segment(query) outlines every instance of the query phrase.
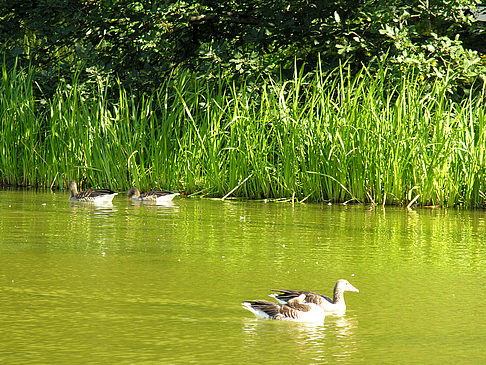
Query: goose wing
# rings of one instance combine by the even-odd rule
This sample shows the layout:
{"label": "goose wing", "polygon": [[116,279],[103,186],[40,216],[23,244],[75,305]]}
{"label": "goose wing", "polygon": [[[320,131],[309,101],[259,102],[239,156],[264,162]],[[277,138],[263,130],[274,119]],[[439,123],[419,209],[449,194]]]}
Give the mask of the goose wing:
{"label": "goose wing", "polygon": [[303,294],[305,295],[304,301],[308,303],[313,303],[319,305],[327,302],[332,303],[332,299],[326,296],[316,293],[308,291],[285,290],[279,290],[273,289],[272,291],[276,292],[276,293],[269,295],[281,303],[287,304],[291,299],[296,298]]}
{"label": "goose wing", "polygon": [[149,197],[153,198],[157,198],[162,197],[173,194],[177,194],[175,192],[167,191],[150,191],[148,192],[142,193],[141,196],[143,198],[149,198]]}
{"label": "goose wing", "polygon": [[115,194],[115,192],[109,189],[90,189],[79,192],[76,196],[76,198],[81,199],[95,198],[101,196],[113,194]]}
{"label": "goose wing", "polygon": [[298,319],[302,313],[302,311],[293,308],[287,305],[277,303],[264,300],[255,300],[251,301],[247,301],[243,303],[244,308],[249,310],[259,317],[264,318],[283,320],[294,320]]}

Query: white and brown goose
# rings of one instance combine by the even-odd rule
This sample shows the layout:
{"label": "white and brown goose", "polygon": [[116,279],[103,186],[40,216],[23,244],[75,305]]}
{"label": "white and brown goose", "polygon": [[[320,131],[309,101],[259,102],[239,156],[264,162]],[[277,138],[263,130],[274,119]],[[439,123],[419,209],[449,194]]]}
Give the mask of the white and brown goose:
{"label": "white and brown goose", "polygon": [[319,306],[327,313],[344,313],[346,310],[346,306],[344,298],[344,292],[347,291],[358,293],[360,291],[344,279],[339,279],[335,285],[332,299],[326,296],[316,293],[308,291],[284,290],[274,290],[276,293],[269,295],[275,298],[280,304],[285,304],[294,298],[304,295],[304,301],[306,302],[315,304]]}
{"label": "white and brown goose", "polygon": [[285,320],[301,322],[320,322],[324,321],[325,313],[321,307],[313,303],[305,303],[305,293],[288,300],[287,304],[282,304],[264,300],[260,300],[246,301],[242,303],[243,308],[244,308],[255,314],[256,317],[264,319]]}
{"label": "white and brown goose", "polygon": [[109,189],[90,189],[78,192],[77,188],[77,184],[73,179],[70,183],[69,187],[71,191],[71,194],[69,198],[70,201],[88,202],[92,202],[96,203],[105,204],[111,203],[113,199],[118,193],[115,192]]}
{"label": "white and brown goose", "polygon": [[158,204],[162,204],[167,203],[172,201],[174,197],[181,194],[176,192],[166,191],[152,191],[141,193],[137,187],[133,187],[128,190],[127,195],[130,198],[135,201],[141,201],[152,202]]}

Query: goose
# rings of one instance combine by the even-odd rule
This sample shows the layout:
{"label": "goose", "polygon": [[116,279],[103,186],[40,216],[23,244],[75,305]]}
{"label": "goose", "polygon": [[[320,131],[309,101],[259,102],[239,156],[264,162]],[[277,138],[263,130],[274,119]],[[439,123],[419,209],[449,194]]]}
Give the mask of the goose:
{"label": "goose", "polygon": [[270,294],[270,296],[275,298],[280,304],[285,304],[294,298],[305,295],[305,302],[312,303],[319,305],[326,313],[344,313],[346,310],[346,305],[344,299],[344,292],[349,291],[359,293],[359,290],[352,285],[345,279],[339,279],[336,283],[333,294],[333,299],[317,293],[307,291],[285,290],[271,290],[278,293]]}
{"label": "goose", "polygon": [[77,188],[77,184],[74,179],[70,183],[69,187],[71,191],[71,194],[69,198],[70,201],[88,202],[101,203],[111,203],[113,199],[118,193],[115,192],[109,189],[90,189],[78,192]]}
{"label": "goose", "polygon": [[145,201],[154,202],[158,204],[170,202],[176,196],[181,194],[176,192],[164,191],[152,191],[141,193],[137,187],[132,187],[127,191],[127,196],[133,200],[138,201]]}
{"label": "goose", "polygon": [[260,300],[246,301],[242,303],[243,308],[246,309],[255,314],[256,318],[266,319],[283,320],[287,320],[301,322],[323,322],[324,320],[325,314],[321,307],[313,303],[306,303],[305,300],[306,294],[301,294],[288,300],[287,304],[281,304],[265,300]]}

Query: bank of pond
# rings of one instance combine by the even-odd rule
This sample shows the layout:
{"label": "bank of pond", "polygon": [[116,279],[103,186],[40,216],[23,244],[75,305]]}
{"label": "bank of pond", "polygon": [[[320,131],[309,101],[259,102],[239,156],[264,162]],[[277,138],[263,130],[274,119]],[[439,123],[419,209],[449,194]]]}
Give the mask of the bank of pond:
{"label": "bank of pond", "polygon": [[293,80],[275,80],[263,77],[250,85],[223,78],[212,83],[204,82],[190,72],[182,72],[165,79],[154,93],[138,99],[121,87],[116,97],[109,97],[102,83],[89,92],[76,82],[64,83],[50,100],[36,99],[31,74],[19,70],[3,74],[0,97],[0,129],[1,133],[0,184],[64,189],[67,184],[66,176],[76,176],[90,186],[115,186],[126,190],[133,184],[139,187],[162,186],[191,195],[225,198],[229,196],[248,199],[289,199],[297,201],[345,203],[349,202],[406,206],[484,207],[486,198],[486,110],[484,91],[466,93],[461,97],[452,91],[446,77],[429,83],[413,72],[405,73],[398,83],[388,84],[386,67],[373,74],[365,69],[353,76],[344,68],[325,76],[317,66],[314,73],[304,74],[297,70]]}

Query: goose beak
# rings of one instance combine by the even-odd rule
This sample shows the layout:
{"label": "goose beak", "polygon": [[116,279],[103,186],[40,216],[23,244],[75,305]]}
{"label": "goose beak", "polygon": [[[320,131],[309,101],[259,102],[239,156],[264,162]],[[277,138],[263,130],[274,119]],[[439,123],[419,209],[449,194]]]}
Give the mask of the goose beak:
{"label": "goose beak", "polygon": [[350,287],[348,289],[349,291],[359,293],[359,290],[350,284]]}

